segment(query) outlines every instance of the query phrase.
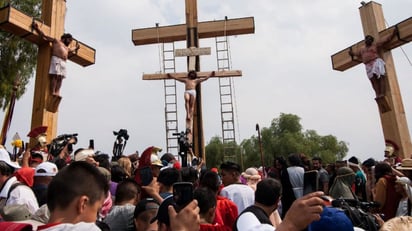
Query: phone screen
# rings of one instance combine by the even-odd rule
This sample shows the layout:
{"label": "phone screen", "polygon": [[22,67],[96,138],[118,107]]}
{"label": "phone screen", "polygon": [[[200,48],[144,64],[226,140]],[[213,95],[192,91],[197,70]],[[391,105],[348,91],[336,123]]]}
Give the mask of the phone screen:
{"label": "phone screen", "polygon": [[152,182],[153,178],[152,171],[150,167],[144,167],[139,170],[140,174],[140,178],[141,178],[142,185],[146,186],[150,184]]}
{"label": "phone screen", "polygon": [[173,198],[175,202],[177,207],[176,209],[179,210],[183,208],[193,200],[193,192],[194,188],[192,183],[190,182],[178,182],[173,184]]}
{"label": "phone screen", "polygon": [[304,173],[304,195],[317,191],[318,191],[319,174],[317,170],[311,170],[313,171],[308,171]]}

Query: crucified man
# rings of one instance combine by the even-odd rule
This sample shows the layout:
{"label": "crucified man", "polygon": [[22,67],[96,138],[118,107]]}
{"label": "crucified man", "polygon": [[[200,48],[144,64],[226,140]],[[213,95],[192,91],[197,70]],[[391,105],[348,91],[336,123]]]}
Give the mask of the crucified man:
{"label": "crucified man", "polygon": [[385,69],[385,63],[379,54],[382,49],[387,43],[391,41],[398,31],[396,27],[392,34],[379,40],[374,43],[374,37],[370,35],[365,35],[365,44],[359,50],[355,51],[350,50],[349,53],[352,56],[356,56],[362,59],[362,61],[365,65],[367,75],[371,82],[377,98],[385,96],[386,89],[384,77],[386,76]]}
{"label": "crucified man", "polygon": [[51,78],[51,93],[56,96],[60,96],[60,90],[62,83],[63,78],[65,78],[66,74],[66,62],[70,53],[77,51],[80,47],[78,44],[74,49],[70,49],[69,46],[73,39],[71,34],[67,33],[63,34],[60,40],[50,37],[45,35],[43,31],[40,29],[38,24],[34,22],[31,27],[41,36],[41,38],[48,42],[52,42],[52,54],[50,66],[49,70],[49,74]]}
{"label": "crucified man", "polygon": [[173,75],[169,73],[167,74],[168,78],[171,78],[183,83],[185,83],[185,91],[184,96],[185,100],[186,118],[187,121],[191,121],[193,117],[194,107],[196,100],[196,85],[200,83],[215,75],[214,71],[211,72],[209,76],[202,78],[198,78],[197,75],[196,71],[192,70],[188,72],[188,78],[177,78],[173,76]]}

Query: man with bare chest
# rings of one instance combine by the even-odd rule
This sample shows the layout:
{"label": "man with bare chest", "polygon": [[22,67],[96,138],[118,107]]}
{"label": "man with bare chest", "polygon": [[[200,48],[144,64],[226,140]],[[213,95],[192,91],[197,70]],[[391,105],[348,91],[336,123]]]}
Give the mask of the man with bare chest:
{"label": "man with bare chest", "polygon": [[371,82],[377,98],[384,97],[386,92],[385,81],[383,77],[386,75],[385,68],[385,63],[379,55],[383,46],[390,42],[397,32],[397,29],[395,29],[392,34],[374,43],[374,38],[370,35],[365,35],[365,44],[359,51],[354,51],[350,50],[349,53],[352,56],[356,56],[362,59],[362,61],[365,65],[367,75]]}
{"label": "man with bare chest", "polygon": [[66,74],[66,62],[68,58],[69,53],[77,51],[79,49],[79,45],[76,46],[75,49],[70,49],[69,46],[73,39],[71,34],[66,33],[62,35],[60,40],[55,39],[51,37],[45,35],[44,32],[39,29],[39,25],[35,21],[32,25],[33,29],[41,36],[41,38],[48,42],[52,42],[52,54],[50,66],[49,70],[49,74],[51,78],[51,93],[56,96],[60,96],[60,90],[62,83],[63,78],[65,78]]}

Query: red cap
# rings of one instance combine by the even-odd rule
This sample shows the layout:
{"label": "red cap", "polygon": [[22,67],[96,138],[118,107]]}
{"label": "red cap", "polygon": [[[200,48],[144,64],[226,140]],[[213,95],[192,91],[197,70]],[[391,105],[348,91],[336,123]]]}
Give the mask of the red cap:
{"label": "red cap", "polygon": [[27,136],[32,138],[36,138],[38,136],[42,134],[45,134],[47,130],[47,126],[41,126],[37,127],[33,129],[29,132]]}

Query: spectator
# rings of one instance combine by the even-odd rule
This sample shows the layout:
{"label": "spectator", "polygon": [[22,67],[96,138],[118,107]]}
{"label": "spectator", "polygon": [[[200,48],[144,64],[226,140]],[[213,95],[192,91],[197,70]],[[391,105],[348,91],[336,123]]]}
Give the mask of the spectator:
{"label": "spectator", "polygon": [[159,185],[159,192],[160,196],[164,199],[173,194],[173,184],[181,181],[181,176],[179,170],[178,170],[174,168],[166,168],[161,171],[157,179],[157,181]]}
{"label": "spectator", "polygon": [[227,161],[220,165],[221,172],[222,182],[225,187],[221,190],[220,195],[225,197],[233,201],[237,205],[238,209],[238,213],[242,212],[245,208],[253,204],[254,200],[254,193],[253,189],[246,185],[240,183],[240,179],[241,169],[239,165],[235,163]]}
{"label": "spectator", "polygon": [[411,192],[412,194],[411,182],[409,178],[405,177],[399,177],[395,182],[395,191],[403,197],[400,199],[396,214],[397,217],[402,216],[411,216],[411,210],[412,204],[411,199],[412,201]]}
{"label": "spectator", "polygon": [[34,175],[34,184],[32,188],[38,202],[39,206],[46,204],[47,200],[47,190],[48,186],[55,175],[57,174],[58,170],[57,166],[53,163],[49,162],[43,162],[36,167]]}
{"label": "spectator", "polygon": [[127,157],[121,156],[123,157],[120,157],[117,161],[119,166],[123,168],[129,179],[132,175],[132,164],[129,158]]}
{"label": "spectator", "polygon": [[18,164],[11,161],[9,154],[4,148],[0,147],[0,198],[2,198],[0,201],[0,211],[6,205],[13,205],[20,204],[18,205],[26,204],[31,214],[32,214],[39,208],[37,200],[31,188],[26,185],[19,182],[15,176],[13,176],[15,170],[21,168]]}
{"label": "spectator", "polygon": [[150,223],[153,218],[155,217],[159,207],[159,203],[155,200],[152,198],[146,198],[142,200],[136,205],[134,212],[134,217],[135,231],[148,231],[157,230],[157,226],[156,222]]}
{"label": "spectator", "polygon": [[359,200],[366,201],[366,177],[359,164],[361,164],[360,163],[359,159],[354,156],[353,156],[347,160],[350,168],[355,172],[355,177],[354,190],[355,194]]}
{"label": "spectator", "polygon": [[255,201],[253,205],[245,209],[239,216],[233,228],[234,231],[271,230],[282,231],[286,230],[291,231],[300,231],[307,227],[312,221],[320,219],[320,215],[322,211],[323,201],[320,197],[324,192],[317,192],[305,195],[305,196],[298,199],[293,203],[286,215],[284,220],[275,228],[271,223],[269,217],[270,214],[277,209],[282,190],[282,186],[280,182],[272,178],[268,178],[261,181],[257,184],[257,188],[255,192]]}
{"label": "spectator", "polygon": [[110,227],[111,231],[131,231],[135,230],[134,223],[134,215],[135,207],[139,199],[140,190],[138,184],[133,180],[125,180],[118,184],[118,185],[115,197],[115,205],[111,209],[108,215],[105,217],[104,222]]}
{"label": "spectator", "polygon": [[366,179],[367,179],[365,187],[366,189],[366,200],[368,201],[372,201],[374,200],[373,191],[374,193],[375,183],[376,183],[374,170],[376,163],[376,162],[373,158],[369,158],[362,163],[362,168],[366,175]]}
{"label": "spectator", "polygon": [[318,182],[319,188],[316,190],[322,191],[326,194],[328,194],[329,190],[329,175],[327,171],[323,168],[322,163],[322,159],[319,157],[313,157],[312,160],[313,169],[318,171],[319,175],[319,184]]}
{"label": "spectator", "polygon": [[347,167],[342,167],[337,170],[337,175],[333,184],[330,189],[329,195],[333,198],[336,199],[342,198],[345,199],[354,199],[356,198],[353,192],[351,187],[354,182],[355,178],[355,174],[353,170],[351,168]]}
{"label": "spectator", "polygon": [[39,226],[38,230],[78,230],[101,231],[95,224],[97,217],[98,211],[102,205],[109,189],[107,181],[97,168],[92,167],[92,165],[84,161],[76,161],[61,170],[53,179],[49,185],[48,190],[48,198],[47,205],[50,211],[50,218],[48,222],[45,226]]}
{"label": "spectator", "polygon": [[282,195],[281,199],[282,205],[281,218],[284,218],[289,208],[295,200],[303,195],[304,177],[304,170],[301,166],[301,160],[299,154],[290,154],[288,157],[289,167],[281,171]]}
{"label": "spectator", "polygon": [[346,216],[345,212],[336,208],[330,207],[324,207],[322,214],[321,212],[321,217],[319,221],[316,221],[310,224],[308,228],[308,231],[323,231],[327,230],[342,231],[353,231],[354,227],[350,219]]}
{"label": "spectator", "polygon": [[379,208],[379,212],[384,214],[383,220],[386,221],[394,217],[395,217],[397,208],[400,200],[401,199],[401,195],[395,192],[395,186],[396,176],[392,172],[392,168],[387,162],[381,162],[375,165],[375,175],[376,183],[375,187],[376,193],[374,201],[378,202],[381,206]]}

